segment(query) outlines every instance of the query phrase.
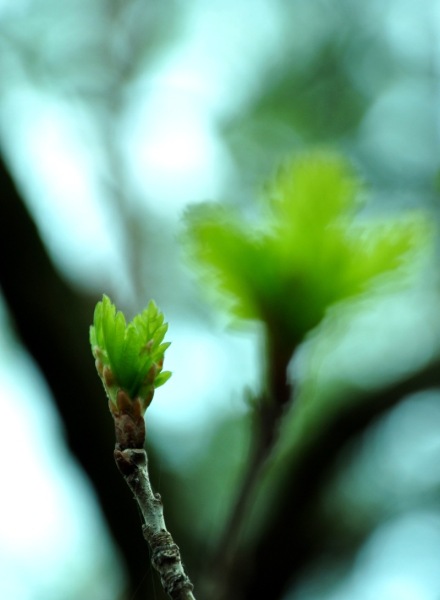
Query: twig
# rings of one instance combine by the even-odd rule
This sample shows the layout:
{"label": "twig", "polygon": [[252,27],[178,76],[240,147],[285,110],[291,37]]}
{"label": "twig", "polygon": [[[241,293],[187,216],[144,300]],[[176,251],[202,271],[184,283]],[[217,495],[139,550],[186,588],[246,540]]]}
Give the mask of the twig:
{"label": "twig", "polygon": [[279,435],[279,426],[286,406],[292,398],[292,387],[288,380],[287,369],[294,350],[293,346],[285,346],[280,342],[282,336],[275,338],[268,330],[267,337],[267,391],[256,404],[253,415],[255,428],[253,436],[254,446],[247,465],[232,509],[221,536],[208,573],[203,584],[208,596],[213,600],[222,600],[232,597],[233,592],[238,592],[239,583],[245,575],[247,555],[240,552],[244,520],[259,480]]}
{"label": "twig", "polygon": [[159,493],[154,493],[149,479],[147,454],[144,449],[130,448],[121,450],[117,447],[114,452],[114,458],[119,470],[133,493],[144,519],[143,534],[151,549],[151,561],[153,566],[159,573],[162,585],[168,596],[174,600],[195,600],[193,593],[193,585],[184,570],[182,563],[179,549],[166,527],[163,514],[163,505]]}

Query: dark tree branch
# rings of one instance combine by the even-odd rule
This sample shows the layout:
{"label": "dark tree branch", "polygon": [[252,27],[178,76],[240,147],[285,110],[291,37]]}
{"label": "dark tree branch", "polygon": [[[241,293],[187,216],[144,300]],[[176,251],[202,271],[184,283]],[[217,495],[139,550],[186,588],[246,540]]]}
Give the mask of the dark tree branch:
{"label": "dark tree branch", "polygon": [[[21,196],[0,155],[0,186],[2,213],[0,220],[0,287],[19,337],[40,369],[52,393],[55,404],[62,418],[70,448],[87,475],[95,491],[110,529],[127,565],[131,590],[138,586],[145,573],[142,536],[135,537],[132,533],[138,531],[138,516],[131,509],[130,500],[121,485],[108,451],[114,445],[114,430],[105,417],[105,398],[100,402],[96,398],[103,398],[102,385],[96,375],[88,340],[88,330],[92,320],[95,302],[72,289],[60,276],[49,259],[35,226],[23,203]],[[124,522],[118,517],[122,509],[126,515]]]}

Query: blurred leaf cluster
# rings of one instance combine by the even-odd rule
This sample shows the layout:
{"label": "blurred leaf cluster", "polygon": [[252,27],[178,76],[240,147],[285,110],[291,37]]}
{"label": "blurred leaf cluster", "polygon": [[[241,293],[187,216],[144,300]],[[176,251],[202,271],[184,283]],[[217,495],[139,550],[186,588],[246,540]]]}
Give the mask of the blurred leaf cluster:
{"label": "blurred leaf cluster", "polygon": [[355,212],[361,201],[360,184],[344,158],[333,154],[315,153],[293,159],[286,163],[266,189],[261,207],[262,217],[254,224],[224,206],[209,204],[191,207],[187,212],[187,243],[190,255],[204,268],[203,281],[220,288],[232,301],[232,310],[238,317],[263,321],[271,332],[279,332],[292,352],[304,336],[322,320],[329,306],[363,292],[380,275],[394,271],[404,262],[409,250],[418,251],[429,236],[427,220],[421,212],[367,223],[355,219]]}

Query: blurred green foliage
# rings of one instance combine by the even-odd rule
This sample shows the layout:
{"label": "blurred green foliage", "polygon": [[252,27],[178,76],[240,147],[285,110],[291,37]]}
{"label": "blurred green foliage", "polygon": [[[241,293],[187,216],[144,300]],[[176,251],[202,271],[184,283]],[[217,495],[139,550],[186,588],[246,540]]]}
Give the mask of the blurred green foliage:
{"label": "blurred green foliage", "polygon": [[283,338],[283,344],[293,350],[310,330],[317,326],[331,305],[364,292],[380,275],[395,271],[401,267],[410,250],[418,251],[429,237],[428,221],[421,212],[368,222],[354,219],[362,200],[359,182],[346,160],[334,154],[315,152],[286,162],[265,192],[259,220],[253,223],[225,207],[209,204],[191,207],[186,214],[188,252],[203,268],[203,280],[209,284],[218,287],[232,303],[232,311],[241,318],[262,320],[270,331]]}

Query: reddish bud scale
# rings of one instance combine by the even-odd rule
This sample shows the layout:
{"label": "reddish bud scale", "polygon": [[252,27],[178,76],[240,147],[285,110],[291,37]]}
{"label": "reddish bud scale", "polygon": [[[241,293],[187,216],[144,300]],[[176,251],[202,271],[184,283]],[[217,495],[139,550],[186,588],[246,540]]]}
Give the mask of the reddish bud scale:
{"label": "reddish bud scale", "polygon": [[154,363],[149,370],[146,376],[145,381],[146,383],[150,383],[153,384],[158,372],[158,368],[156,364]]}
{"label": "reddish bud scale", "polygon": [[110,368],[106,366],[103,370],[102,376],[107,387],[112,387],[116,383],[114,375]]}
{"label": "reddish bud scale", "polygon": [[109,407],[113,417],[115,425],[115,430],[116,442],[119,449],[135,448],[142,449],[145,443],[145,435],[144,408],[140,398],[130,399],[127,393],[123,390],[119,390],[117,396],[117,405],[109,401]]}
{"label": "reddish bud scale", "polygon": [[97,370],[97,371],[101,378],[103,377],[103,364],[99,358],[98,357],[95,361],[95,366]]}

